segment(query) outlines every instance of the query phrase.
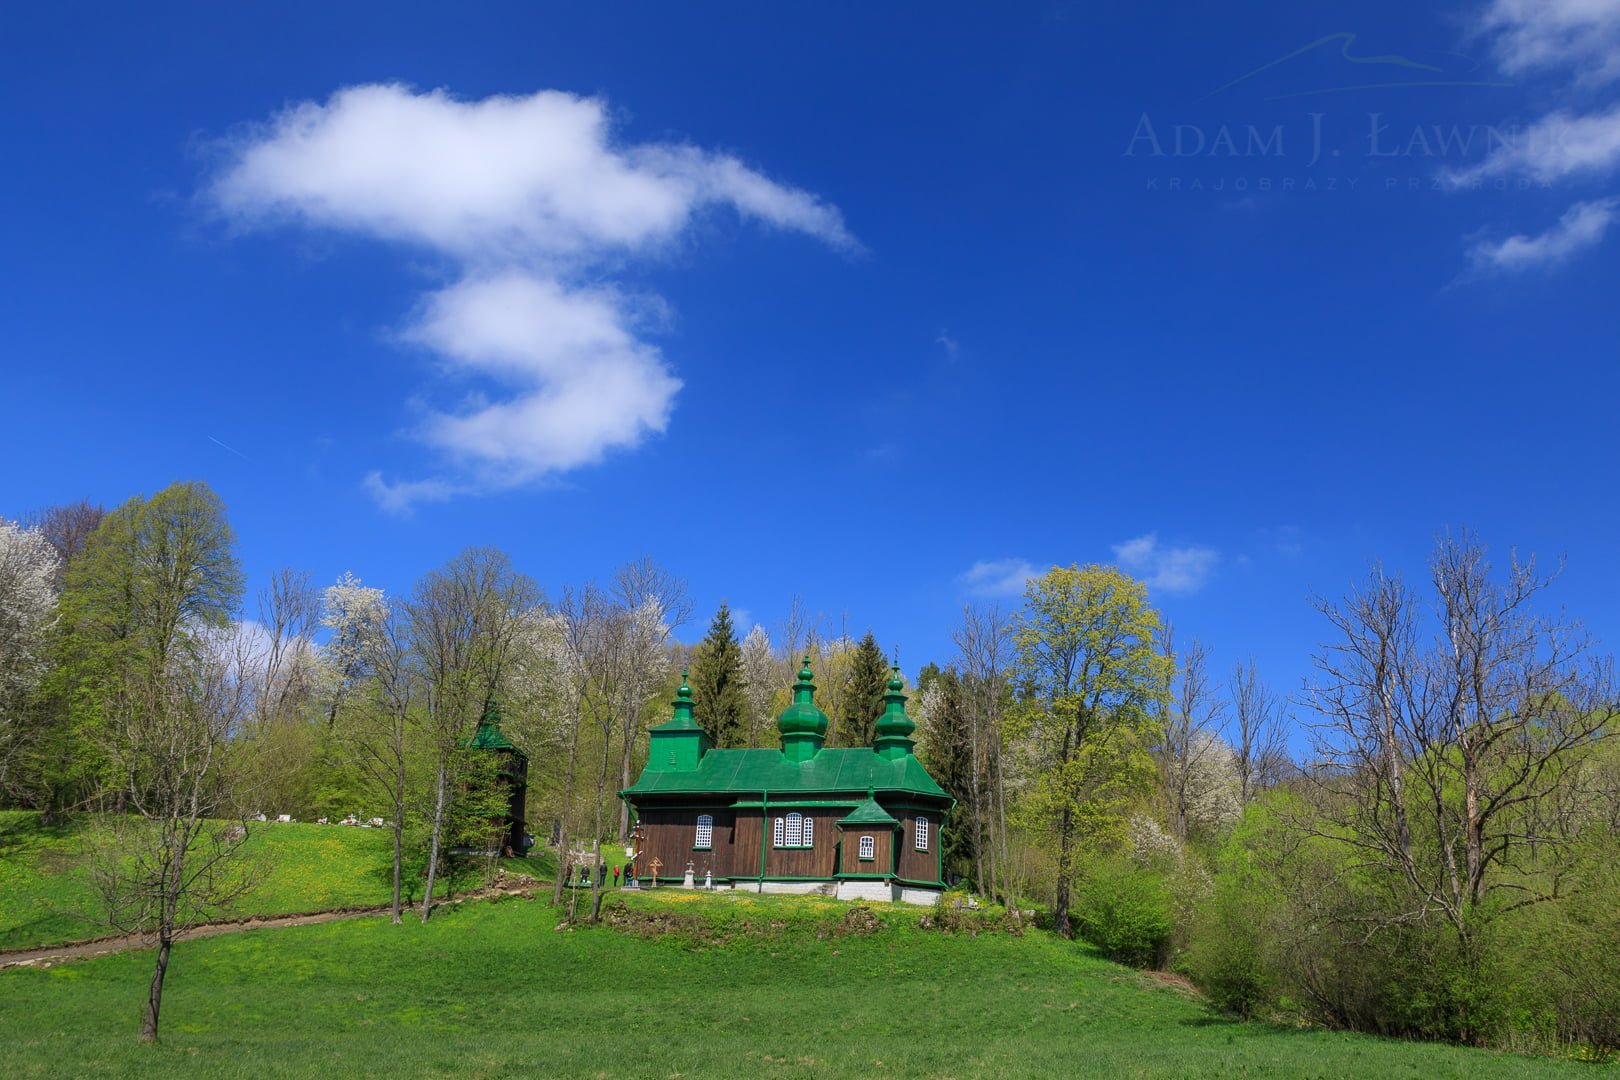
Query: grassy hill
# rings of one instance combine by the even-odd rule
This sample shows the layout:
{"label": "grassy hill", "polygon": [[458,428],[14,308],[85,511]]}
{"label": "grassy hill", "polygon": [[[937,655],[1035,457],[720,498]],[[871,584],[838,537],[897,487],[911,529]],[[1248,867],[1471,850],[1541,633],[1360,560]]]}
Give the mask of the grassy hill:
{"label": "grassy hill", "polygon": [[[61,827],[43,827],[37,814],[0,811],[0,949],[16,949],[88,939],[111,933],[86,879],[85,818]],[[391,835],[385,830],[299,824],[263,823],[248,836],[248,853],[266,859],[267,878],[227,914],[238,916],[299,913],[388,903]],[[550,864],[528,872],[549,872]]]}
{"label": "grassy hill", "polygon": [[696,895],[668,888],[610,909],[610,926],[559,930],[559,914],[542,902],[514,899],[446,909],[426,926],[375,918],[183,942],[175,951],[159,1046],[140,1047],[134,1033],[152,958],[135,953],[0,975],[0,1073],[10,1078],[58,1076],[153,1077],[457,1076],[478,1077],[1005,1077],[1044,1076],[1513,1077],[1593,1075],[1593,1066],[1226,1020],[1196,999],[1040,931],[1017,936],[921,929],[918,908],[864,909],[824,899]]}

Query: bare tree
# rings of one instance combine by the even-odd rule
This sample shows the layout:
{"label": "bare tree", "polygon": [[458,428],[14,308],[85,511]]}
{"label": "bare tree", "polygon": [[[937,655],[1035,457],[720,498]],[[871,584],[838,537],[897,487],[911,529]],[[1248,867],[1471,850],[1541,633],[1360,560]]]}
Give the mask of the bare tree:
{"label": "bare tree", "polygon": [[1227,816],[1211,806],[1220,800],[1225,779],[1222,767],[1229,763],[1230,750],[1214,736],[1223,710],[1208,677],[1208,650],[1196,638],[1179,656],[1175,648],[1173,628],[1168,623],[1160,630],[1161,650],[1176,666],[1176,681],[1164,712],[1162,738],[1155,754],[1165,795],[1169,819],[1177,841],[1187,842],[1190,822],[1198,818]]}
{"label": "bare tree", "polygon": [[[1468,534],[1439,541],[1429,569],[1437,604],[1427,621],[1410,589],[1375,568],[1368,585],[1339,604],[1318,605],[1343,638],[1316,656],[1319,679],[1309,692],[1322,718],[1317,730],[1322,796],[1308,828],[1348,846],[1398,886],[1399,907],[1379,917],[1387,922],[1421,922],[1436,913],[1452,928],[1465,957],[1474,957],[1483,926],[1514,908],[1559,896],[1563,847],[1570,839],[1569,795],[1579,790],[1591,746],[1613,729],[1614,691],[1607,662],[1592,657],[1586,633],[1565,619],[1537,614],[1532,605],[1553,579],[1514,557],[1502,578],[1494,575],[1481,542]],[[1431,644],[1421,644],[1423,627],[1433,628]]]}
{"label": "bare tree", "polygon": [[30,522],[48,540],[60,558],[55,577],[55,585],[59,589],[64,585],[68,565],[86,546],[91,536],[107,514],[103,506],[83,500],[77,502],[53,506],[30,516]]}
{"label": "bare tree", "polygon": [[1260,677],[1255,662],[1251,659],[1234,667],[1228,685],[1231,704],[1229,731],[1231,744],[1236,754],[1241,787],[1241,802],[1246,806],[1260,793],[1280,782],[1288,761],[1286,723],[1283,703],[1266,686]]}
{"label": "bare tree", "polygon": [[511,664],[522,635],[525,616],[539,601],[533,581],[515,571],[505,553],[489,548],[470,548],[422,578],[404,609],[409,626],[412,654],[422,686],[420,714],[436,759],[428,863],[421,910],[422,922],[430,918],[433,892],[442,852],[444,825],[453,800],[459,756]]}
{"label": "bare tree", "polygon": [[973,759],[973,785],[983,802],[972,816],[979,832],[974,845],[979,855],[978,878],[1011,909],[1016,911],[1015,886],[1008,845],[1006,787],[1003,763],[1006,706],[1010,692],[1005,671],[1010,659],[1009,623],[997,606],[964,606],[962,625],[951,634],[958,651],[964,701],[975,749]]}
{"label": "bare tree", "polygon": [[172,946],[184,933],[251,889],[259,876],[239,859],[249,823],[217,820],[229,805],[229,782],[225,767],[227,739],[246,713],[248,701],[242,654],[230,655],[237,639],[222,630],[192,633],[185,647],[173,653],[159,678],[131,680],[113,697],[105,743],[116,782],[108,792],[132,814],[107,814],[101,819],[105,833],[92,862],[91,879],[115,929],[149,935],[158,948],[142,1020],[141,1040],[157,1038],[163,992]]}
{"label": "bare tree", "polygon": [[567,760],[564,773],[558,833],[557,873],[552,903],[560,903],[571,868],[568,857],[573,836],[573,805],[581,736],[589,701],[597,689],[602,663],[602,640],[606,635],[612,608],[604,595],[592,582],[583,586],[565,588],[558,609],[563,631],[560,642],[559,657],[562,675],[558,683],[566,699],[565,709],[569,719],[567,734]]}
{"label": "bare tree", "polygon": [[[624,564],[615,574],[612,587],[613,598],[627,616],[623,674],[619,689],[619,733],[621,748],[619,778],[621,789],[632,783],[633,754],[641,728],[642,714],[652,697],[658,693],[668,666],[667,649],[672,633],[690,618],[692,603],[685,582],[646,557]],[[630,832],[628,803],[620,802],[618,836],[622,841]]]}

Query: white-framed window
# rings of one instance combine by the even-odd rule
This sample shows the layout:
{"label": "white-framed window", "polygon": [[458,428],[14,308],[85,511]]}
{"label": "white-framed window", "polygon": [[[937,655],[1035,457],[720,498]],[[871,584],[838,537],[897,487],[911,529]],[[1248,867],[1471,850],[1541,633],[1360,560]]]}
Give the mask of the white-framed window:
{"label": "white-framed window", "polygon": [[694,847],[698,849],[711,849],[713,838],[713,815],[703,814],[698,816],[696,826]]}
{"label": "white-framed window", "polygon": [[919,816],[914,823],[914,845],[916,850],[926,852],[929,848],[929,841],[930,823],[928,818]]}
{"label": "white-framed window", "polygon": [[791,812],[784,817],[775,818],[773,824],[773,846],[780,848],[812,847],[814,842],[814,820],[797,812]]}
{"label": "white-framed window", "polygon": [[868,835],[864,835],[859,838],[859,858],[863,860],[873,860],[875,857],[875,837]]}

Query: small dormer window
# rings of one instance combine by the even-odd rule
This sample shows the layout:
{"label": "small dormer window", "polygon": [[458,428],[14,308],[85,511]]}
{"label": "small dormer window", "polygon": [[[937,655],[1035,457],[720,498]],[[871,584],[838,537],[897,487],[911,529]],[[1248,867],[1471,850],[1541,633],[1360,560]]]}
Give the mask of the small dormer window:
{"label": "small dormer window", "polygon": [[927,851],[929,847],[929,841],[930,823],[927,817],[919,817],[915,820],[914,829],[914,846],[917,851]]}
{"label": "small dormer window", "polygon": [[859,837],[859,858],[864,861],[872,861],[875,857],[875,837],[868,835]]}
{"label": "small dormer window", "polygon": [[696,825],[694,845],[694,849],[711,849],[713,837],[713,815],[703,814],[698,816]]}

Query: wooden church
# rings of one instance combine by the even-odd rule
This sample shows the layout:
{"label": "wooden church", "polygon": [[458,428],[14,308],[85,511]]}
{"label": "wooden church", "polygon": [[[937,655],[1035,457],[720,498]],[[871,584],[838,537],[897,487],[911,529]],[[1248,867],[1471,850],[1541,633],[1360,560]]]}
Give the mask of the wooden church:
{"label": "wooden church", "polygon": [[793,688],[793,701],[778,719],[781,748],[716,749],[710,736],[695,720],[691,692],[684,678],[674,701],[672,719],[650,731],[649,763],[635,784],[621,792],[636,818],[634,872],[639,884],[711,883],[713,887],[775,893],[816,893],[842,898],[932,903],[943,889],[941,836],[954,802],[914,756],[913,721],[907,716],[898,669],[892,672],[872,747],[824,748],[829,718],[815,705],[813,677],[808,656]]}

